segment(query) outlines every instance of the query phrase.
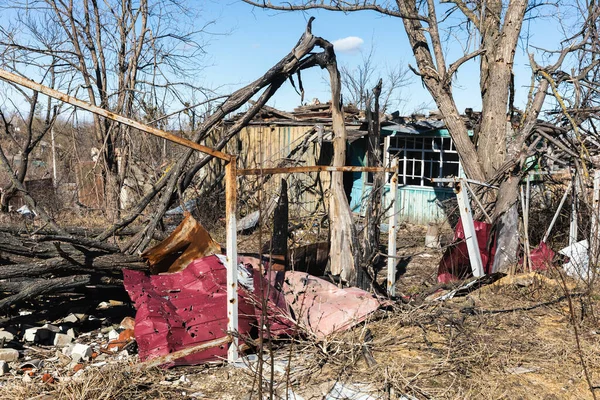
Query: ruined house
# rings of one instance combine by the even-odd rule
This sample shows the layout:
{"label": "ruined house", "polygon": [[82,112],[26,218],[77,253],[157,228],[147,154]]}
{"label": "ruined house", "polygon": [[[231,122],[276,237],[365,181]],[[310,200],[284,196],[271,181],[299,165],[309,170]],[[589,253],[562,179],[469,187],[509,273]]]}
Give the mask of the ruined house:
{"label": "ruined house", "polygon": [[[412,223],[425,223],[444,220],[446,216],[444,201],[454,198],[453,190],[447,184],[431,182],[431,178],[464,176],[456,149],[440,115],[432,112],[428,117],[417,115],[402,117],[396,114],[384,116],[381,123],[381,146],[384,165],[390,165],[392,157],[399,157],[399,182],[398,199],[400,220]],[[330,164],[332,151],[331,116],[329,103],[300,106],[292,112],[285,112],[266,106],[238,136],[236,141],[230,145],[229,152],[238,155],[238,168],[264,168]],[[289,174],[290,206],[298,212],[308,214],[326,211],[326,195],[329,185],[329,173]],[[367,166],[367,126],[365,113],[350,105],[344,109],[348,136],[348,141],[346,165],[357,166]],[[372,188],[373,174],[365,172],[346,172],[344,177],[346,192],[353,213],[363,214]],[[268,193],[276,193],[277,184],[267,177],[254,181],[254,187],[260,187]],[[390,204],[388,182],[384,191],[385,204]],[[475,121],[478,115],[470,112],[464,118],[468,121]],[[235,117],[226,123],[233,124]]]}

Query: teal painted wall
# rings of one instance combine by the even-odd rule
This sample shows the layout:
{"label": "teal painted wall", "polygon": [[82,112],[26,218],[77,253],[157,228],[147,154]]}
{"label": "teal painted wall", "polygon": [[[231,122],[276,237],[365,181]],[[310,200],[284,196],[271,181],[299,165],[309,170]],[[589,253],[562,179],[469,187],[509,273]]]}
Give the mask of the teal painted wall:
{"label": "teal painted wall", "polygon": [[[398,207],[399,213],[398,217],[400,221],[418,224],[423,224],[442,221],[446,219],[445,212],[439,203],[455,197],[453,190],[445,187],[409,186],[399,186],[398,191]],[[366,173],[352,173],[352,187],[350,193],[350,205],[352,212],[364,215],[366,208],[366,202],[373,186],[366,183]],[[348,165],[361,166],[366,166],[366,142],[364,138],[347,145],[348,152],[347,159]],[[449,137],[449,133],[445,128],[421,134],[418,136],[437,137]],[[391,204],[389,183],[385,188],[384,195],[384,204],[386,208]],[[382,130],[382,136],[396,133]],[[461,167],[458,175],[463,176]]]}
{"label": "teal painted wall", "polygon": [[[446,219],[446,215],[440,205],[441,202],[456,197],[451,188],[439,188],[408,186],[398,187],[398,208],[399,212],[398,219],[402,221],[417,224],[425,224],[431,222],[439,222]],[[368,184],[364,185],[362,184],[353,186],[351,197],[351,208],[354,213],[358,213],[364,215],[366,208],[366,202],[371,192],[372,186]],[[390,205],[391,199],[391,193],[389,185],[385,185],[384,204],[386,208]]]}
{"label": "teal painted wall", "polygon": [[[440,204],[442,202],[451,198],[456,197],[452,189],[446,188],[416,187],[418,186],[406,186],[398,188],[398,200],[399,220],[412,223],[423,224],[431,222],[439,222],[445,220],[446,216]],[[389,190],[385,199],[386,208],[390,204],[391,198]]]}

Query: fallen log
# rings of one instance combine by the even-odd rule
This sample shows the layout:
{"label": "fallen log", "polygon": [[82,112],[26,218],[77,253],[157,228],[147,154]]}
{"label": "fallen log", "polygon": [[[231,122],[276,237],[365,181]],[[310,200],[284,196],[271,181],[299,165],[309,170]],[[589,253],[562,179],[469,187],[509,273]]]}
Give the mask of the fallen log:
{"label": "fallen log", "polygon": [[131,269],[138,270],[147,268],[146,264],[137,256],[131,256],[118,253],[114,254],[104,254],[95,256],[91,253],[81,254],[66,254],[62,257],[57,257],[20,264],[10,264],[0,266],[0,279],[4,279],[22,277],[41,277],[47,274],[51,274],[55,275],[60,274],[64,275],[82,273],[92,274],[115,273],[120,273],[122,269]]}
{"label": "fallen log", "polygon": [[0,310],[4,309],[16,303],[42,294],[64,290],[71,289],[88,284],[90,281],[90,275],[75,275],[67,277],[57,278],[35,282],[29,285],[20,292],[0,300]]}

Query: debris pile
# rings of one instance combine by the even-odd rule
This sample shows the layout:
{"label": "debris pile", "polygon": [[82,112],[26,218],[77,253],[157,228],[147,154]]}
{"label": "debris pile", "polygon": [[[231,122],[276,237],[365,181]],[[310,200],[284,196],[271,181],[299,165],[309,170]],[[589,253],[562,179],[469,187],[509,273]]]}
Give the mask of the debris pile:
{"label": "debris pile", "polygon": [[[134,336],[135,323],[132,317],[126,317],[119,323],[113,323],[107,318],[99,318],[83,312],[73,312],[58,320],[38,326],[16,325],[12,327],[0,330],[0,338],[2,345],[0,349],[0,375],[21,379],[25,383],[41,383],[50,385],[59,382],[65,382],[80,379],[88,368],[100,368],[128,360],[138,351]],[[110,308],[110,304],[100,303],[98,310]],[[97,328],[89,330],[85,328],[97,326]]]}
{"label": "debris pile", "polygon": [[[165,240],[145,253],[153,271],[167,271],[167,273],[150,275],[140,271],[124,270],[124,284],[137,309],[135,335],[139,348],[139,356],[142,361],[161,360],[161,366],[192,365],[226,358],[230,334],[227,330],[227,299],[226,258],[220,254],[211,255],[213,250],[220,247],[191,215],[187,214],[180,226]],[[272,270],[269,263],[256,256],[241,255],[237,262],[238,288],[239,337],[242,350],[261,337],[268,339],[300,333],[318,339],[349,328],[359,323],[385,303],[365,291],[355,288],[339,289],[333,284],[305,272]],[[171,265],[165,265],[163,260],[171,260]],[[184,349],[197,349],[188,354]],[[261,329],[259,321],[264,321]]]}

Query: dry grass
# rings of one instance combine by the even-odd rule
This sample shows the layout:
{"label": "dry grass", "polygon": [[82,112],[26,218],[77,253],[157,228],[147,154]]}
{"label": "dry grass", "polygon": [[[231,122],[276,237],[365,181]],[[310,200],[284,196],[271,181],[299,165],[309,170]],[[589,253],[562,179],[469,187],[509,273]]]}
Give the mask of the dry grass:
{"label": "dry grass", "polygon": [[[543,280],[531,286],[497,285],[493,290],[482,290],[469,296],[441,303],[430,303],[417,308],[408,307],[391,312],[379,314],[379,318],[366,323],[363,327],[342,334],[321,347],[314,346],[316,365],[323,365],[320,369],[302,378],[317,386],[326,381],[339,380],[367,384],[378,392],[383,399],[389,396],[390,388],[396,393],[409,394],[417,398],[456,399],[566,399],[583,399],[592,397],[581,366],[566,301],[555,301],[563,296],[562,290],[550,280]],[[600,382],[599,338],[589,317],[580,326],[583,357],[595,383]],[[366,329],[370,330],[374,339],[369,345],[377,362],[376,366],[368,367],[362,355],[362,338]]]}
{"label": "dry grass", "polygon": [[[529,276],[521,279],[506,279],[466,296],[447,301],[398,306],[391,310],[377,312],[366,322],[349,331],[338,334],[322,342],[296,339],[277,344],[274,355],[277,366],[273,381],[274,391],[283,397],[288,387],[306,399],[321,399],[337,381],[366,385],[376,398],[398,398],[401,393],[420,399],[585,399],[591,396],[578,355],[568,307],[561,285],[550,277],[533,279]],[[212,367],[188,367],[140,372],[133,365],[120,364],[101,369],[89,368],[80,380],[61,381],[53,385],[35,384],[24,385],[19,378],[8,379],[0,390],[0,399],[28,398],[46,393],[46,399],[99,399],[186,398],[192,393],[211,399],[246,399],[257,392],[256,364],[245,369],[228,366]],[[574,296],[575,316],[578,324],[583,358],[590,372],[593,384],[600,384],[600,337],[593,313],[598,301],[596,296]],[[263,367],[263,389],[268,393],[271,367],[267,361]],[[188,386],[165,385],[164,381],[176,381],[183,373],[192,381]],[[377,364],[368,367],[363,354],[363,347],[369,348]],[[371,336],[372,340],[365,345],[365,336]]]}
{"label": "dry grass", "polygon": [[[333,336],[322,342],[304,339],[292,339],[274,344],[277,367],[273,378],[267,361],[263,366],[263,393],[268,393],[271,377],[275,394],[284,399],[287,387],[307,399],[322,399],[336,382],[362,384],[371,389],[373,397],[394,400],[405,394],[420,399],[592,399],[580,359],[570,312],[561,281],[555,273],[504,278],[469,295],[442,302],[413,302],[375,313],[371,318],[353,329]],[[0,399],[29,398],[46,393],[46,399],[162,399],[185,398],[194,393],[200,398],[219,399],[257,399],[256,364],[242,369],[229,366],[207,367],[188,367],[140,372],[129,364],[118,364],[102,369],[88,368],[80,381],[60,381],[53,385],[35,384],[24,385],[19,378],[6,378],[0,390]],[[600,294],[582,295],[583,289],[570,280],[568,287],[572,299],[583,359],[595,386],[600,386],[600,328],[595,315],[599,305]],[[404,227],[406,240],[400,240],[400,253],[407,258],[406,272],[398,282],[398,291],[404,294],[424,293],[436,285],[435,273],[441,253],[421,248],[421,237],[410,227]],[[166,385],[164,381],[173,382],[184,374],[191,380],[189,385]],[[369,349],[378,364],[368,366],[364,356],[364,347]],[[258,243],[251,242],[248,247],[257,249]],[[364,339],[369,336],[373,338],[366,345]]]}

